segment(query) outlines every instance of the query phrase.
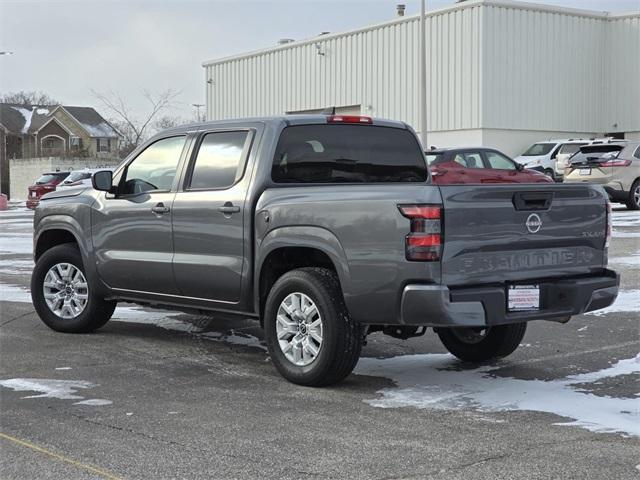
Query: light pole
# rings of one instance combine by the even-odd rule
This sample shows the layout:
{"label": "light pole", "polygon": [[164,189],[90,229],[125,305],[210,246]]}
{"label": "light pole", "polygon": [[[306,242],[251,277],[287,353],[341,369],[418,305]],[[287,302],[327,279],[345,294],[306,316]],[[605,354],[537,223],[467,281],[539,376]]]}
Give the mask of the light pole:
{"label": "light pole", "polygon": [[425,21],[426,11],[425,0],[421,0],[420,33],[420,80],[419,84],[420,92],[419,98],[420,104],[420,120],[421,138],[422,144],[425,150],[428,148],[427,139],[427,116],[426,93],[426,28]]}
{"label": "light pole", "polygon": [[204,120],[202,118],[200,115],[200,108],[205,106],[205,104],[199,104],[195,103],[191,105],[197,108],[197,118],[199,122]]}

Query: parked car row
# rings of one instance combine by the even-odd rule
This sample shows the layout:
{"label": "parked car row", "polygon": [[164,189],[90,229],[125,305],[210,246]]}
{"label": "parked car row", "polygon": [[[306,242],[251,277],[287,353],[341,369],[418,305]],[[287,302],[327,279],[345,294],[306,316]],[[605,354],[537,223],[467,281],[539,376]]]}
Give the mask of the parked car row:
{"label": "parked car row", "polygon": [[535,143],[521,155],[514,160],[528,169],[542,172],[555,181],[573,183],[590,183],[602,185],[613,202],[626,204],[629,209],[636,210],[640,209],[640,142],[609,138],[569,139],[552,140]]}
{"label": "parked car row", "polygon": [[86,187],[91,186],[91,178],[96,171],[105,170],[105,168],[99,169],[85,169],[73,171],[63,171],[49,172],[44,174],[32,185],[28,189],[28,198],[26,204],[27,208],[34,209],[38,206],[41,197],[46,194],[58,190],[62,190],[82,186]]}

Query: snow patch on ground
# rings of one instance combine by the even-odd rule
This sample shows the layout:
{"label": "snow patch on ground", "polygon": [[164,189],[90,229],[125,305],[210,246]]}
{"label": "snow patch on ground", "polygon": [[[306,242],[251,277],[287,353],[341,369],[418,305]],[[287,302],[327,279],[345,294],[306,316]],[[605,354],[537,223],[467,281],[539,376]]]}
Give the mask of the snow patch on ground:
{"label": "snow patch on ground", "polygon": [[213,331],[207,331],[197,325],[174,318],[184,314],[157,310],[143,310],[137,307],[118,307],[115,311],[112,320],[126,322],[148,324],[169,330],[174,331],[189,333],[209,340],[251,347],[266,350],[266,346],[255,336],[230,330],[230,333],[226,333]]}
{"label": "snow patch on ground", "polygon": [[31,391],[38,392],[41,394],[27,396],[22,398],[54,398],[66,400],[81,400],[85,397],[75,394],[80,390],[93,388],[97,385],[90,382],[77,380],[41,379],[25,378],[16,378],[0,381],[0,386],[12,389],[15,391]]}
{"label": "snow patch on ground", "polygon": [[610,258],[609,261],[610,263],[624,265],[630,265],[634,266],[636,265],[640,265],[640,252],[636,253],[626,257],[618,257]]}
{"label": "snow patch on ground", "polygon": [[0,262],[0,274],[13,275],[18,275],[31,273],[33,269],[34,265],[33,260],[11,259],[2,259]]}
{"label": "snow patch on ground", "polygon": [[640,290],[621,290],[615,302],[610,306],[603,309],[586,313],[586,315],[595,315],[600,316],[616,312],[636,312],[636,318],[637,316],[637,312],[640,312]]}
{"label": "snow patch on ground", "polygon": [[18,237],[1,235],[0,238],[0,254],[4,255],[11,254],[31,254],[33,250],[31,236],[27,235]]}
{"label": "snow patch on ground", "polygon": [[14,302],[25,303],[32,303],[30,291],[22,287],[10,284],[0,284],[0,301]]}
{"label": "snow patch on ground", "polygon": [[612,222],[614,227],[636,227],[640,226],[640,212],[632,211],[624,211],[622,212],[613,212],[612,217]]}
{"label": "snow patch on ground", "polygon": [[459,370],[460,363],[450,354],[427,354],[396,357],[386,359],[362,358],[355,369],[356,374],[390,378],[398,387],[379,390],[380,398],[365,400],[371,406],[381,408],[413,407],[423,409],[457,410],[472,409],[482,412],[497,412],[526,410],[544,412],[574,419],[570,421],[558,424],[577,426],[596,432],[619,433],[640,437],[640,412],[637,399],[603,397],[583,392],[576,386],[618,376],[640,372],[640,355],[617,363],[597,372],[570,376],[560,380],[524,380],[508,377],[498,377],[493,372],[501,367],[485,366],[471,370]]}
{"label": "snow patch on ground", "polygon": [[83,405],[98,406],[102,406],[111,405],[113,402],[109,400],[103,399],[87,399],[89,400],[78,401],[80,402],[75,402],[74,405]]}
{"label": "snow patch on ground", "polygon": [[640,238],[640,232],[630,232],[618,230],[613,229],[612,233],[612,237],[615,238]]}

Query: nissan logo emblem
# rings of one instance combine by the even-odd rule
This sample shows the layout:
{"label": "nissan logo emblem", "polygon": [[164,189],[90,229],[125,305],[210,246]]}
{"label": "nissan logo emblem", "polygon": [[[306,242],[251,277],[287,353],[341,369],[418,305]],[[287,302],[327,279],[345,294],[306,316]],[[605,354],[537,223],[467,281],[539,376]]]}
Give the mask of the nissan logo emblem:
{"label": "nissan logo emblem", "polygon": [[530,233],[536,233],[540,230],[542,225],[542,221],[539,215],[534,213],[529,215],[525,223],[525,225],[527,229]]}

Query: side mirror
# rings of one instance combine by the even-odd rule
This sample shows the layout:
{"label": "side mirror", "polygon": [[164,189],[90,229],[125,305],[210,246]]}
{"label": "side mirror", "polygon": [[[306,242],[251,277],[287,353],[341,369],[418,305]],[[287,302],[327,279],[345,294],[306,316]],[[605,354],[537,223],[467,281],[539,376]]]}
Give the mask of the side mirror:
{"label": "side mirror", "polygon": [[516,166],[516,170],[519,171],[523,171],[525,169],[524,165],[519,163],[515,162]]}
{"label": "side mirror", "polygon": [[93,188],[99,191],[112,192],[113,190],[113,186],[112,184],[113,180],[112,171],[108,170],[103,170],[95,173],[92,177],[92,184]]}

